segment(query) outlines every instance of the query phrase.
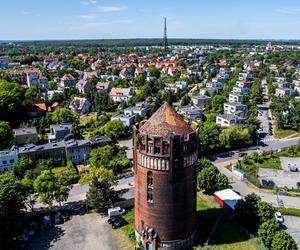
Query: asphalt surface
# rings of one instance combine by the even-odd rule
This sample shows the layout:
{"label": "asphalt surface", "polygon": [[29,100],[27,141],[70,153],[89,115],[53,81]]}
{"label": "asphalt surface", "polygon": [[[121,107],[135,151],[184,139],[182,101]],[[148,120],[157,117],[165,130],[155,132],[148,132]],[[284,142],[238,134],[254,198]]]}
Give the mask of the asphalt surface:
{"label": "asphalt surface", "polygon": [[284,218],[284,224],[286,227],[287,232],[291,235],[298,244],[298,248],[300,245],[300,217],[290,216],[285,215]]}
{"label": "asphalt surface", "polygon": [[106,223],[107,218],[104,218],[96,214],[85,214],[83,215],[78,215],[74,216],[68,221],[61,225],[57,225],[54,227],[38,233],[30,239],[28,244],[27,249],[33,249],[44,250],[48,249],[53,250],[96,250],[103,249],[116,250],[120,250],[123,248],[114,239],[113,233],[111,227]]}

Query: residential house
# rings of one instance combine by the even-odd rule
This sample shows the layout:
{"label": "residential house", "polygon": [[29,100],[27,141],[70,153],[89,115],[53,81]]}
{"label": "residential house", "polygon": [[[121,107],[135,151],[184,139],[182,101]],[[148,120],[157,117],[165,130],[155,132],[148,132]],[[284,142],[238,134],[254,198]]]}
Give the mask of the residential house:
{"label": "residential house", "polygon": [[9,56],[3,55],[5,56],[0,56],[0,69],[4,69],[8,68],[8,64],[9,64],[11,60],[10,56]]}
{"label": "residential house", "polygon": [[75,85],[75,78],[70,74],[66,74],[68,75],[65,75],[61,78],[60,85],[61,88],[69,88]]}
{"label": "residential house", "polygon": [[280,88],[276,88],[275,93],[275,95],[280,97],[281,95],[281,97],[286,96],[291,96],[294,92],[294,90],[289,88],[282,88],[278,87]]}
{"label": "residential house", "polygon": [[30,105],[32,106],[27,107],[27,112],[29,117],[32,118],[42,116],[44,114],[48,111],[47,107],[45,103],[38,103],[34,104]]}
{"label": "residential house", "polygon": [[137,115],[138,115],[143,118],[144,117],[147,115],[147,108],[139,107],[128,107],[130,108],[126,108],[124,111],[124,113],[126,116]]}
{"label": "residential house", "polygon": [[15,145],[23,145],[27,143],[36,143],[38,140],[38,136],[37,131],[35,127],[31,127],[29,128],[23,128],[15,129],[13,130],[15,142]]}
{"label": "residential house", "polygon": [[236,84],[237,87],[244,88],[251,88],[251,87],[253,83],[252,81],[237,81]]}
{"label": "residential house", "polygon": [[92,149],[94,147],[98,147],[105,146],[111,143],[111,141],[108,137],[104,136],[96,135],[96,136],[90,139]]}
{"label": "residential house", "polygon": [[234,102],[230,103],[224,103],[224,113],[227,114],[234,114],[239,116],[240,117],[245,117],[247,115],[248,109],[247,105],[242,104],[242,103],[237,102]]}
{"label": "residential house", "polygon": [[236,115],[232,114],[218,114],[216,118],[216,124],[222,127],[228,127],[232,125],[234,125],[238,126],[243,124],[245,120]]}
{"label": "residential house", "polygon": [[65,141],[66,155],[67,160],[70,160],[75,164],[85,163],[89,157],[89,156],[91,152],[91,144],[90,140],[67,140],[69,141]]}
{"label": "residential house", "polygon": [[129,69],[125,68],[124,68],[120,71],[119,75],[121,79],[133,80],[131,79],[133,79],[133,75],[131,71]]}
{"label": "residential house", "polygon": [[244,87],[240,87],[234,86],[232,92],[234,93],[238,93],[246,95],[249,95],[250,93],[250,88]]}
{"label": "residential house", "polygon": [[91,107],[91,105],[89,101],[85,98],[81,97],[74,97],[74,98],[70,104],[69,107],[73,113],[74,112],[77,113],[81,115],[89,112]]}
{"label": "residential house", "polygon": [[65,142],[61,141],[62,142],[49,143],[41,145],[29,144],[19,148],[18,151],[19,157],[25,157],[29,158],[34,161],[37,161],[41,159],[50,159],[53,163],[54,164],[61,164],[65,162],[66,162],[66,155]]}
{"label": "residential house", "polygon": [[121,103],[119,102],[126,102],[126,103],[132,98],[133,94],[133,90],[130,88],[117,88],[113,87],[108,95],[112,98],[113,102]]}
{"label": "residential house", "polygon": [[139,76],[143,76],[145,79],[147,77],[147,73],[146,69],[145,69],[141,67],[137,67],[135,70],[134,75],[135,77]]}
{"label": "residential house", "polygon": [[234,103],[238,102],[242,103],[242,102],[246,101],[247,97],[247,96],[244,95],[239,93],[231,92],[229,95],[229,103]]}
{"label": "residential house", "polygon": [[111,84],[109,83],[98,82],[96,86],[96,89],[100,91],[105,91],[110,92],[111,90]]}
{"label": "residential house", "polygon": [[125,127],[126,126],[130,126],[134,124],[136,115],[135,114],[129,115],[121,114],[117,114],[119,115],[115,115],[111,117],[111,121],[116,121],[114,120],[122,121]]}
{"label": "residential house", "polygon": [[88,93],[88,91],[89,93],[92,87],[91,84],[88,80],[82,79],[80,80],[76,83],[76,88],[78,89],[79,93],[84,94]]}
{"label": "residential house", "polygon": [[203,110],[201,108],[194,106],[186,106],[179,108],[178,113],[182,115],[190,121],[195,121],[193,120],[201,119],[203,115]]}
{"label": "residential house", "polygon": [[200,91],[200,95],[204,95],[209,96],[211,97],[213,93],[218,92],[218,89],[216,88],[201,88]]}
{"label": "residential house", "polygon": [[204,107],[210,106],[211,102],[211,97],[203,95],[198,95],[200,96],[193,96],[192,95],[191,100],[193,104],[193,105],[201,108],[206,108]]}
{"label": "residential house", "polygon": [[73,124],[69,123],[67,124],[54,124],[50,125],[50,133],[48,134],[48,138],[49,142],[53,142],[57,141],[64,140],[66,136],[70,135],[72,130]]}
{"label": "residential house", "polygon": [[14,163],[18,161],[18,154],[16,149],[12,149],[10,150],[0,151],[0,174],[6,172],[10,172],[12,171],[12,167]]}
{"label": "residential house", "polygon": [[97,71],[93,71],[89,72],[84,72],[83,79],[86,80],[99,78]]}
{"label": "residential house", "polygon": [[206,83],[206,88],[213,88],[219,90],[223,89],[223,83],[219,82],[208,82],[210,83]]}

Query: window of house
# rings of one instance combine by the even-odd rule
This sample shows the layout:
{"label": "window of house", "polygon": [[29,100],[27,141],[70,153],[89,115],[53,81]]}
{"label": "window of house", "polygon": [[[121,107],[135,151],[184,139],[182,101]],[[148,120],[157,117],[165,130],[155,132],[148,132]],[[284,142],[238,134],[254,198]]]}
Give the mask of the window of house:
{"label": "window of house", "polygon": [[14,163],[14,160],[12,159],[11,158],[10,163]]}
{"label": "window of house", "polygon": [[150,170],[147,175],[147,201],[149,202],[153,202],[153,174]]}
{"label": "window of house", "polygon": [[7,164],[7,161],[5,160],[1,163],[6,164]]}
{"label": "window of house", "polygon": [[160,139],[154,139],[154,154],[160,154],[161,152],[161,148]]}

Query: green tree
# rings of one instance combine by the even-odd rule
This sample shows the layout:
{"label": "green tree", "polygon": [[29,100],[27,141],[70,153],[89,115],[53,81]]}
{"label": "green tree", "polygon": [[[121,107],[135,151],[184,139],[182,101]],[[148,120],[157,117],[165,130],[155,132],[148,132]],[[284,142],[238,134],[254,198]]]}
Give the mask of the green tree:
{"label": "green tree", "polygon": [[107,91],[101,91],[97,93],[95,100],[95,107],[98,114],[102,114],[101,113],[106,111],[110,111],[114,108],[114,104]]}
{"label": "green tree", "polygon": [[261,224],[266,221],[270,220],[274,218],[275,209],[268,203],[263,201],[259,201],[257,205],[258,209],[259,224]]}
{"label": "green tree", "polygon": [[199,126],[199,136],[200,148],[201,152],[203,152],[207,153],[207,151],[214,151],[218,149],[220,145],[219,135],[220,131],[220,130],[219,126],[212,122],[205,122],[205,123]]}
{"label": "green tree", "polygon": [[10,173],[0,175],[0,249],[6,249],[7,245],[16,235],[18,231],[18,226],[22,215],[21,211],[24,209],[25,205],[26,191],[20,182]]}
{"label": "green tree", "polygon": [[66,184],[63,175],[56,175],[50,170],[45,170],[41,172],[41,173],[36,179],[34,182],[34,187],[35,191],[39,194],[41,201],[48,205],[51,209],[53,205],[53,203],[55,200],[61,204],[62,201],[66,201],[68,197],[69,192],[69,188]]}
{"label": "green tree", "polygon": [[256,229],[259,224],[258,207],[258,202],[260,201],[260,197],[259,197],[254,193],[247,195],[245,198],[238,201],[235,207],[235,216],[238,222],[244,226],[251,229]]}
{"label": "green tree", "polygon": [[258,236],[260,237],[264,244],[268,249],[271,249],[273,239],[274,239],[275,234],[281,230],[281,229],[278,223],[273,219],[272,220],[268,220],[263,223],[259,226],[258,232]]}
{"label": "green tree", "polygon": [[247,145],[251,144],[251,136],[249,131],[247,128],[243,128],[235,126],[229,126],[229,127],[222,130],[219,136],[220,142],[222,146],[223,147],[227,149],[240,148]]}
{"label": "green tree", "polygon": [[227,188],[229,183],[228,178],[224,175],[220,173],[214,165],[210,165],[212,166],[207,167],[200,171],[198,175],[198,187],[203,190],[207,194],[211,195],[216,191],[218,190]]}
{"label": "green tree", "polygon": [[92,151],[89,159],[90,167],[93,168],[104,168],[112,170],[116,173],[120,172],[125,169],[129,167],[129,161],[124,150],[116,147],[107,145],[107,146],[96,148]]}
{"label": "green tree", "polygon": [[87,194],[87,202],[89,207],[93,209],[98,213],[106,214],[107,213],[107,209],[112,205],[112,200],[114,193],[112,188],[112,184],[110,181],[106,180],[99,180],[95,177],[94,177],[91,182],[89,190]]}
{"label": "green tree", "polygon": [[104,134],[110,138],[110,139],[114,140],[120,137],[124,132],[124,125],[122,121],[116,120],[112,120],[114,121],[110,121],[105,124],[102,129],[103,129]]}
{"label": "green tree", "polygon": [[16,125],[23,121],[26,117],[26,112],[24,104],[23,106],[24,99],[25,89],[22,87],[17,83],[5,82],[7,81],[0,80],[0,120],[8,121],[11,125]]}
{"label": "green tree", "polygon": [[65,108],[58,108],[51,114],[51,118],[52,122],[56,124],[63,123],[72,122],[76,120],[76,115],[74,114],[69,110]]}
{"label": "green tree", "polygon": [[271,249],[274,250],[284,250],[282,249],[289,250],[297,250],[298,248],[297,244],[293,238],[286,232],[282,230],[276,233],[273,239]]}
{"label": "green tree", "polygon": [[34,168],[34,166],[31,159],[24,157],[20,157],[18,161],[13,164],[13,174],[20,180],[24,178],[26,171]]}
{"label": "green tree", "polygon": [[13,135],[12,130],[9,125],[9,123],[4,121],[0,121],[0,150],[3,149],[8,148],[11,144],[12,139],[13,141]]}
{"label": "green tree", "polygon": [[25,101],[26,105],[30,105],[34,103],[38,103],[41,102],[41,94],[39,90],[35,87],[31,87],[27,89],[26,88],[25,97]]}
{"label": "green tree", "polygon": [[214,95],[212,99],[212,105],[211,103],[212,111],[214,112],[220,114],[218,113],[223,113],[224,109],[224,104],[227,100],[227,98],[223,95]]}

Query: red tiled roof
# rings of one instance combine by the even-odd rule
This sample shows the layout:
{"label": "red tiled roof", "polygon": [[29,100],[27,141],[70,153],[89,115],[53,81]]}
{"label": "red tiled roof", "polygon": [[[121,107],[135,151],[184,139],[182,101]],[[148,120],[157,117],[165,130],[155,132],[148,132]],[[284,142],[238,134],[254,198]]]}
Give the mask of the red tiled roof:
{"label": "red tiled roof", "polygon": [[163,138],[168,139],[171,134],[182,135],[186,136],[188,134],[192,133],[193,131],[180,115],[175,112],[171,106],[167,102],[163,104],[139,130],[140,134],[142,134],[162,136]]}

